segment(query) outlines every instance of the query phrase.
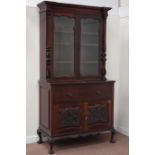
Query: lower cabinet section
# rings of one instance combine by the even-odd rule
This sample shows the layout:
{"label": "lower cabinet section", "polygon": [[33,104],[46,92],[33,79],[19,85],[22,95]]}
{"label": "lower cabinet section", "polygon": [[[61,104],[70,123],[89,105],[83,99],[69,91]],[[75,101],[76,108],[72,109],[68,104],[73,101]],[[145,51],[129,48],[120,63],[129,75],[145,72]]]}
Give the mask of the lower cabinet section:
{"label": "lower cabinet section", "polygon": [[52,146],[55,140],[74,136],[80,136],[92,134],[108,130],[111,131],[111,135],[110,142],[113,142],[113,138],[115,131],[113,128],[113,108],[114,84],[113,80],[108,82],[95,83],[81,84],[73,84],[75,83],[63,84],[40,83],[40,124],[39,128],[37,132],[39,136],[39,140],[38,143],[42,143],[42,133],[49,139],[50,146]]}
{"label": "lower cabinet section", "polygon": [[98,100],[100,101],[96,101],[86,102],[76,103],[76,101],[74,101],[70,103],[62,102],[53,106],[53,117],[55,121],[53,121],[52,130],[53,128],[53,135],[55,136],[59,136],[68,134],[72,134],[80,132],[84,132],[96,130],[101,130],[105,128],[110,128],[112,119],[112,113],[109,112],[112,110],[112,101],[110,100]]}

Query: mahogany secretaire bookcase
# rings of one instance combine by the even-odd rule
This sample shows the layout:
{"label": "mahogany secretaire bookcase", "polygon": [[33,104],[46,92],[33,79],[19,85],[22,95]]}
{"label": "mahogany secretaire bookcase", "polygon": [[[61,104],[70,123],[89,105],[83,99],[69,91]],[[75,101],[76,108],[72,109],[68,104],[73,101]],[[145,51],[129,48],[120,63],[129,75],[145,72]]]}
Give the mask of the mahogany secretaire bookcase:
{"label": "mahogany secretaire bookcase", "polygon": [[46,136],[50,145],[49,153],[53,154],[53,142],[58,139],[94,134],[107,130],[111,131],[110,142],[113,142],[115,131],[113,127],[114,91],[114,81],[107,81],[106,76],[105,64],[106,58],[106,24],[107,12],[112,8],[104,7],[97,7],[77,5],[66,4],[44,1],[37,5],[40,9],[40,79],[39,83],[40,105],[40,121],[39,128],[37,131],[39,138],[38,143],[42,143],[42,136]]}

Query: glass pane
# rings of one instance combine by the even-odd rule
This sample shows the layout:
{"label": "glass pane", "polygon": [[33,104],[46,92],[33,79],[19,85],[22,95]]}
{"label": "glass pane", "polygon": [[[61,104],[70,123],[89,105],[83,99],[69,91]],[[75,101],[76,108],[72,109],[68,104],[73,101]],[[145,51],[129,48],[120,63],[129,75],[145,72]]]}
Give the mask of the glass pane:
{"label": "glass pane", "polygon": [[82,75],[98,75],[98,63],[82,63],[81,66],[81,71]]}
{"label": "glass pane", "polygon": [[74,19],[69,17],[61,16],[56,16],[58,17],[54,17],[54,73],[56,77],[70,77],[74,75]]}
{"label": "glass pane", "polygon": [[55,64],[55,73],[56,77],[59,77],[64,76],[64,77],[69,75],[73,75],[73,68],[74,70],[72,63],[64,62],[60,62],[59,64],[59,62]]}
{"label": "glass pane", "polygon": [[87,18],[83,19],[81,19],[81,36],[80,51],[81,49],[80,58],[80,69],[81,75],[86,76],[94,76],[98,75],[98,60],[99,42],[98,44],[99,40],[99,21],[97,19]]}

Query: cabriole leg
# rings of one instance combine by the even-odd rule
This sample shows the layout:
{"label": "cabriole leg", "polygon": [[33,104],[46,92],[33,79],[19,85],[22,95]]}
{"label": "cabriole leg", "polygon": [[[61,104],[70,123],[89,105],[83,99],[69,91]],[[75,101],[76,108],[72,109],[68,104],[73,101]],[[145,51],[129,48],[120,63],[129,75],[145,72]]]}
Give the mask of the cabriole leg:
{"label": "cabriole leg", "polygon": [[37,133],[39,137],[39,139],[37,143],[39,144],[43,143],[42,138],[42,134],[40,130],[38,128]]}
{"label": "cabriole leg", "polygon": [[111,132],[110,143],[115,143],[114,138],[114,134],[115,136],[116,132],[114,128],[113,128],[109,131]]}
{"label": "cabriole leg", "polygon": [[49,146],[49,152],[47,153],[51,154],[54,154],[53,147],[54,141],[50,139],[48,140]]}

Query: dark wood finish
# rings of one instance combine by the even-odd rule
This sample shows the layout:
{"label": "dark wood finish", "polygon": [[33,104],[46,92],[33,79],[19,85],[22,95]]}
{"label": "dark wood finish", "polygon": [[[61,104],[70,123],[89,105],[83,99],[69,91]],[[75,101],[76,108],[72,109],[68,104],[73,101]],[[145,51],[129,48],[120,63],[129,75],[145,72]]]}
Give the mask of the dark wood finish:
{"label": "dark wood finish", "polygon": [[[48,137],[48,142],[50,146],[49,152],[50,154],[54,153],[53,148],[53,144],[55,140],[59,139],[84,135],[97,134],[102,131],[110,130],[111,132],[110,142],[113,142],[113,138],[115,133],[113,126],[114,93],[114,81],[110,81],[106,80],[106,72],[105,68],[106,56],[106,23],[107,11],[111,9],[107,7],[98,7],[78,5],[66,4],[45,1],[37,5],[40,9],[40,78],[39,82],[40,106],[40,119],[39,128],[37,132],[39,139],[38,143],[42,143],[42,135]],[[74,18],[75,22],[74,29],[74,76],[72,77],[62,76],[57,78],[54,73],[54,61],[55,56],[54,45],[54,16],[65,16],[69,17]],[[98,42],[99,48],[98,53],[98,75],[92,76],[94,75],[82,76],[80,72],[80,53],[81,25],[80,20],[84,18],[90,18],[99,20],[99,35]]]}

